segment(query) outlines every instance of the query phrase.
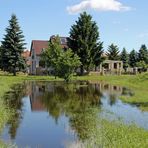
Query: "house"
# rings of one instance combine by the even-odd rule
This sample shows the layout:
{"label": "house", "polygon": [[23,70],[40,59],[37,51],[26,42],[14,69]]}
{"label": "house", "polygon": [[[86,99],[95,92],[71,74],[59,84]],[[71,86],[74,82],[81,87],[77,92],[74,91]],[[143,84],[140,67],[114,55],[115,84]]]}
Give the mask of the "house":
{"label": "house", "polygon": [[25,60],[27,66],[26,71],[28,73],[29,73],[30,65],[31,65],[30,60],[30,51],[29,50],[25,50],[22,54],[22,56]]}
{"label": "house", "polygon": [[103,75],[103,73],[106,74],[119,74],[120,75],[123,70],[123,62],[118,60],[105,60],[105,62],[104,60],[102,64],[100,64],[100,71]]}
{"label": "house", "polygon": [[[41,75],[46,74],[44,73],[48,70],[47,69],[44,65],[41,60],[41,54],[43,50],[48,48],[48,45],[50,41],[54,40],[56,36],[51,36],[49,40],[33,40],[31,44],[30,55],[31,64],[30,69],[30,74],[37,75]],[[66,37],[60,37],[60,40],[62,48],[68,48],[67,43],[68,38]]]}
{"label": "house", "polygon": [[[31,61],[30,70],[30,74],[35,75],[44,75],[50,73],[52,70],[52,68],[48,69],[47,68],[43,62],[41,60],[41,54],[43,50],[48,48],[49,41],[50,42],[54,40],[56,36],[52,35],[49,40],[33,40],[31,44],[30,55],[30,63]],[[98,69],[98,73],[107,74],[120,74],[123,69],[123,63],[122,61],[106,60],[96,69]],[[68,37],[59,37],[60,39],[61,46],[63,49],[68,48],[67,41],[68,43]],[[80,71],[79,68],[78,71]],[[94,70],[91,71],[94,72]]]}

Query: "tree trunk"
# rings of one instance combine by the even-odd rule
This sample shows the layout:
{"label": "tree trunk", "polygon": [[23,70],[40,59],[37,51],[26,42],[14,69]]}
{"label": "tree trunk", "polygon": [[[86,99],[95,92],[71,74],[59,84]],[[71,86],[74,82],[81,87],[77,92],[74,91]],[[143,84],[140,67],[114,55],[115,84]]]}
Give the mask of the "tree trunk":
{"label": "tree trunk", "polygon": [[84,67],[85,66],[81,65],[80,70],[81,75],[84,75]]}
{"label": "tree trunk", "polygon": [[14,67],[13,72],[13,76],[16,76],[16,69]]}

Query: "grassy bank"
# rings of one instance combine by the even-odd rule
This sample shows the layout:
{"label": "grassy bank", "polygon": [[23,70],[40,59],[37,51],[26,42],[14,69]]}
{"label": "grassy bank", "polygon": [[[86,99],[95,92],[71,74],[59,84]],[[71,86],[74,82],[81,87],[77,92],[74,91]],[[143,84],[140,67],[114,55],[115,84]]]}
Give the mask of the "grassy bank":
{"label": "grassy bank", "polygon": [[132,90],[134,94],[133,96],[121,96],[120,98],[125,102],[139,106],[142,110],[147,110],[148,112],[148,73],[144,73],[144,74],[135,75],[131,75],[113,76],[90,76],[76,77],[73,79],[80,80],[84,80],[97,81],[103,81],[103,82],[115,85],[117,85],[121,86],[126,87]]}

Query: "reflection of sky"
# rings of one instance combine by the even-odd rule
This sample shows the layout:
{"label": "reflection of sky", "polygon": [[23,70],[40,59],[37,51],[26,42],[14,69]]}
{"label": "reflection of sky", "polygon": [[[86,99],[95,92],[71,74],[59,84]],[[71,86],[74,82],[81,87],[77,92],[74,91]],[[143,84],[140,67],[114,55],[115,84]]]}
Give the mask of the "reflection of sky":
{"label": "reflection of sky", "polygon": [[[39,87],[38,88],[35,84],[33,85],[37,87],[33,87],[31,95],[23,98],[23,117],[18,127],[16,136],[13,142],[20,146],[26,146],[26,143],[33,147],[49,147],[54,148],[58,147],[62,148],[68,145],[68,147],[71,147],[82,144],[78,142],[77,133],[72,130],[69,120],[69,117],[63,114],[59,116],[55,119],[52,114],[48,113],[45,104],[43,104],[42,99],[44,96],[45,91]],[[133,123],[145,129],[148,129],[148,112],[142,112],[138,107],[127,104],[116,98],[121,95],[123,91],[120,87],[117,88],[102,84],[103,85],[91,85],[92,88],[98,90],[99,93],[95,93],[95,97],[99,99],[101,95],[100,90],[103,92],[103,96],[100,101],[101,101],[101,114],[105,119],[114,120],[121,119],[125,123]],[[2,136],[4,140],[11,140],[8,129],[10,127],[6,127]],[[86,88],[81,92],[77,94],[83,97],[83,93],[87,93],[87,86],[83,85],[81,88]],[[47,91],[54,92],[54,87],[52,88],[49,86],[56,86],[52,84],[48,85]],[[88,92],[91,94],[89,97],[93,97],[89,99],[91,100],[94,96],[92,92]],[[108,86],[108,88],[104,87]],[[48,97],[45,99],[49,99]],[[65,108],[60,108],[63,109]]]}
{"label": "reflection of sky", "polygon": [[120,100],[116,100],[114,104],[112,105],[109,104],[109,96],[106,94],[104,94],[104,96],[101,101],[102,103],[102,115],[106,118],[108,118],[112,120],[115,119],[120,119],[125,123],[133,123],[140,127],[145,128],[143,129],[148,129],[148,112],[143,112],[137,107],[136,106],[125,103],[124,103]]}
{"label": "reflection of sky", "polygon": [[[64,116],[59,117],[57,122],[50,116],[48,115],[50,114],[44,111],[42,112],[32,112],[31,110],[29,97],[23,98],[24,106],[23,108],[25,112],[24,113],[23,119],[18,129],[17,128],[17,132],[14,143],[17,143],[18,147],[24,147],[28,146],[25,144],[28,143],[29,145],[29,147],[44,147],[59,148],[57,147],[63,148],[65,143],[65,141],[72,141],[75,139],[75,135],[71,132],[66,132],[68,124],[68,118],[63,115]],[[2,135],[5,140],[9,141],[10,139],[10,137],[8,137],[8,129],[6,128],[3,135]]]}

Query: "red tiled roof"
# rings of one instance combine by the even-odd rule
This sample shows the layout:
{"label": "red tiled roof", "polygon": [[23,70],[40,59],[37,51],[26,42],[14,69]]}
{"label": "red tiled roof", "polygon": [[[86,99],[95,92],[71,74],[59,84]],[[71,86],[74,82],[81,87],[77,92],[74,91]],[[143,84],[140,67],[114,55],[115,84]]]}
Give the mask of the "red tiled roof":
{"label": "red tiled roof", "polygon": [[49,45],[48,41],[38,40],[34,40],[32,41],[32,45],[31,49],[34,49],[36,53],[36,55],[40,55],[42,51],[43,50],[41,49],[48,48],[48,43]]}
{"label": "red tiled roof", "polygon": [[27,50],[22,53],[22,57],[27,58],[29,58],[30,54],[30,52],[31,51]]}
{"label": "red tiled roof", "polygon": [[[41,40],[34,40],[32,41],[31,50],[34,49],[36,54],[36,55],[40,55],[42,51],[42,49],[48,48],[49,41]],[[61,47],[64,48],[68,48],[67,43],[67,37],[60,37]],[[51,36],[50,39],[51,40],[56,36]]]}

